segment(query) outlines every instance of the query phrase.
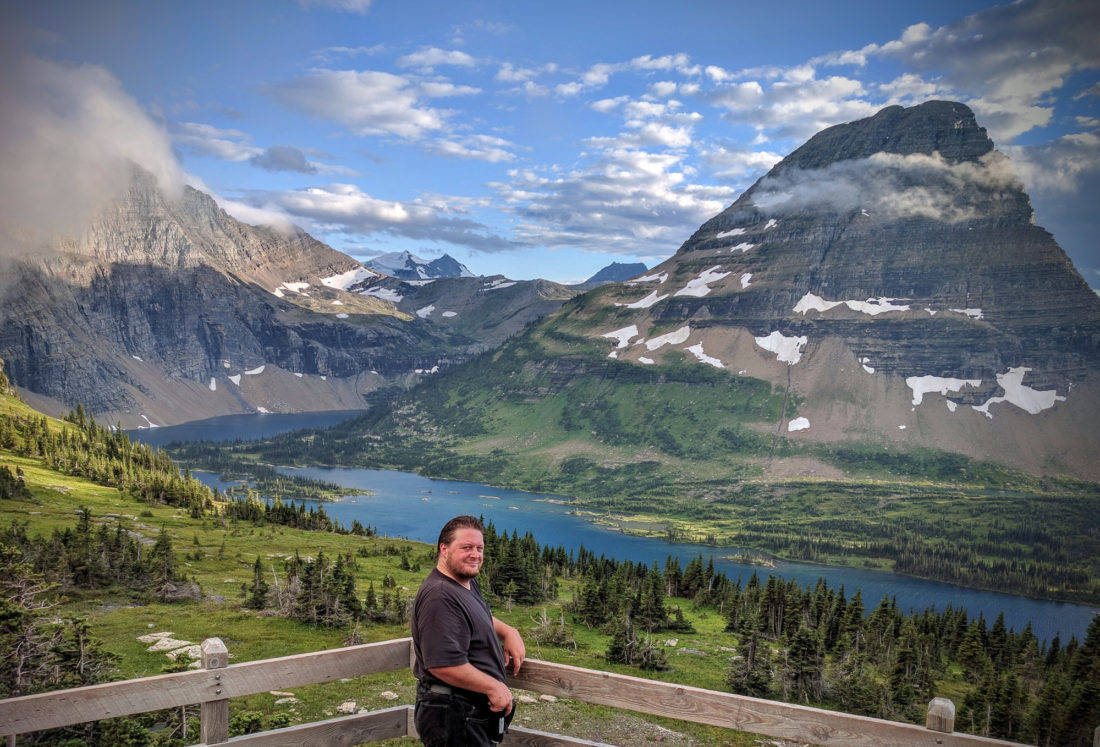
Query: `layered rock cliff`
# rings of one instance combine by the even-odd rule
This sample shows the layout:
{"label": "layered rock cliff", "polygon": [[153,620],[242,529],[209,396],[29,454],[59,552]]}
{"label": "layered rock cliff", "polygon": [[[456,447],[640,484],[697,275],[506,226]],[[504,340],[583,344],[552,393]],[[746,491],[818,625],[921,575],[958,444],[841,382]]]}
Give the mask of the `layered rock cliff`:
{"label": "layered rock cliff", "polygon": [[164,196],[150,175],[135,168],[124,198],[110,204],[82,233],[43,248],[23,249],[6,261],[0,322],[0,356],[7,360],[10,378],[33,400],[53,411],[83,402],[92,412],[130,426],[168,423],[233,412],[280,411],[361,407],[363,391],[463,358],[464,338],[399,310],[383,299],[348,292],[344,289],[375,275],[357,262],[294,228],[284,230],[246,225],[228,216],[208,195],[187,187],[178,200]]}

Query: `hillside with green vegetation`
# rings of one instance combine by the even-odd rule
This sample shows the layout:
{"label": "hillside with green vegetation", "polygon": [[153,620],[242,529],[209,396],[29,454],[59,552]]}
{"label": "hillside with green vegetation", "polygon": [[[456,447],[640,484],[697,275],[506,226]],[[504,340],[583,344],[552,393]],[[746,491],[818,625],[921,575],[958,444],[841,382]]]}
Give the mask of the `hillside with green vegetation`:
{"label": "hillside with green vegetation", "polygon": [[[735,375],[668,354],[669,362],[645,367],[610,359],[589,339],[563,331],[560,319],[535,325],[497,351],[435,376],[409,392],[389,392],[365,415],[328,430],[281,435],[264,442],[221,447],[185,446],[173,452],[186,463],[223,469],[225,464],[290,464],[391,468],[572,497],[576,509],[632,531],[679,540],[751,548],[791,559],[884,569],[971,587],[1060,600],[1100,603],[1100,485],[1069,478],[1044,478],[945,451],[874,443],[813,444],[782,437],[777,428],[798,405],[797,396],[757,378]],[[809,478],[777,471],[777,465],[827,464],[836,476]],[[567,313],[585,300],[568,302]]]}
{"label": "hillside with green vegetation", "polygon": [[[250,496],[227,500],[181,473],[168,458],[75,414],[66,422],[43,417],[7,394],[0,394],[0,604],[0,697],[185,669],[202,639],[219,635],[237,662],[405,636],[409,598],[434,560],[431,548],[423,544],[378,536],[371,527],[340,527],[325,516]],[[903,720],[919,720],[931,695],[950,696],[960,708],[957,729],[1048,743],[1087,743],[1099,715],[1094,684],[1100,680],[1100,620],[1093,623],[1085,640],[1041,644],[1030,631],[1007,631],[1002,620],[971,619],[960,609],[904,615],[890,599],[870,600],[819,584],[805,588],[772,577],[734,583],[700,560],[657,568],[539,546],[528,536],[502,535],[489,528],[482,583],[499,616],[522,631],[532,657]],[[407,671],[249,696],[231,701],[231,729],[236,734],[325,718],[346,702],[371,710],[413,700],[414,683]],[[518,724],[607,742],[674,741],[678,743],[754,744],[753,736],[562,700],[521,702]],[[39,743],[180,745],[197,740],[197,711],[186,709],[105,721],[36,736]]]}

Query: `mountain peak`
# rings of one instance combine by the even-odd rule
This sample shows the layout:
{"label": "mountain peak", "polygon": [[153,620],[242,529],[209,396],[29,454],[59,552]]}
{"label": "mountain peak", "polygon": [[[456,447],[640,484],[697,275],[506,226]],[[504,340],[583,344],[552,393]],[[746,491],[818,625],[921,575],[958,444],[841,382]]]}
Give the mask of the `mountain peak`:
{"label": "mountain peak", "polygon": [[979,126],[971,109],[960,102],[934,100],[907,108],[896,105],[886,107],[870,117],[833,126],[819,132],[781,161],[768,176],[776,176],[789,169],[816,169],[844,160],[867,158],[877,153],[890,153],[904,156],[916,154],[930,155],[937,152],[949,163],[978,160],[993,150],[994,146],[985,129]]}
{"label": "mountain peak", "polygon": [[616,261],[604,267],[585,281],[583,285],[599,284],[624,281],[645,272],[647,268],[644,263],[621,263]]}
{"label": "mountain peak", "polygon": [[393,252],[380,255],[364,263],[369,268],[401,279],[424,280],[448,277],[474,277],[473,273],[447,253],[429,262],[406,250],[399,252]]}

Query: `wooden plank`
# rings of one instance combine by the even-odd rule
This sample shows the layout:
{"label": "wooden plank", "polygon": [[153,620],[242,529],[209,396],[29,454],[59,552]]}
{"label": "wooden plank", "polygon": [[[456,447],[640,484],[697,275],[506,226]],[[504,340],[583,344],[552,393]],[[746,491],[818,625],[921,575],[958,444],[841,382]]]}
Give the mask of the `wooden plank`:
{"label": "wooden plank", "polygon": [[[202,702],[200,709],[200,732],[202,741],[207,744],[224,743],[228,738],[229,714],[229,699],[219,698],[219,699]],[[228,666],[228,649],[220,638],[206,638],[201,644],[201,662],[204,670],[221,670]],[[223,695],[222,688],[216,686],[214,695]],[[221,672],[215,672],[214,677],[216,682],[221,680]]]}
{"label": "wooden plank", "polygon": [[605,743],[585,740],[521,727],[512,726],[509,728],[501,745],[529,745],[537,747],[614,747]]}
{"label": "wooden plank", "polygon": [[823,744],[875,746],[885,744],[930,745],[1009,745],[1013,743],[964,734],[935,732],[920,726],[772,701],[559,664],[527,659],[518,677],[508,677],[510,686],[644,713],[739,730],[796,741]]}
{"label": "wooden plank", "polygon": [[411,706],[398,706],[392,708],[304,724],[232,738],[226,744],[271,747],[298,747],[302,745],[337,745],[347,747],[359,744],[407,736],[408,713]]}
{"label": "wooden plank", "polygon": [[208,701],[219,688],[226,698],[386,671],[407,669],[411,638],[394,640],[231,665],[214,673],[202,670],[170,674],[0,700],[0,735],[20,734]]}

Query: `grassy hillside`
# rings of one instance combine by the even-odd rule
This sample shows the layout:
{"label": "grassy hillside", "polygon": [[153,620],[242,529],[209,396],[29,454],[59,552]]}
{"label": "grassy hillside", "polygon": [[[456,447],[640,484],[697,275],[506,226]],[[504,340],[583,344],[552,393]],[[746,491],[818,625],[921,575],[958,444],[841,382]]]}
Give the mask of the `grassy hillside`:
{"label": "grassy hillside", "polygon": [[[782,413],[796,411],[797,397],[756,378],[735,375],[672,356],[662,365],[642,366],[611,360],[588,339],[539,323],[498,351],[436,376],[410,392],[394,394],[365,415],[324,432],[282,435],[263,443],[228,447],[217,456],[221,460],[392,468],[574,497],[577,507],[638,532],[691,541],[751,547],[792,559],[887,569],[968,586],[1055,599],[1100,603],[1100,538],[1095,517],[1100,513],[1100,485],[1071,479],[1043,478],[947,452],[870,443],[804,444],[785,439],[778,431]],[[831,468],[834,478],[799,477],[799,465]],[[175,453],[185,460],[202,463],[203,449],[185,448]]]}
{"label": "grassy hillside", "polygon": [[[48,537],[52,531],[74,528],[81,508],[89,509],[94,526],[112,529],[118,524],[148,547],[162,530],[170,536],[182,572],[202,588],[202,598],[167,603],[121,586],[95,590],[68,589],[60,599],[62,603],[49,612],[56,617],[87,617],[91,632],[116,659],[112,678],[140,677],[171,671],[177,666],[162,653],[150,652],[137,636],[170,630],[176,638],[196,643],[216,635],[226,641],[234,661],[248,661],[346,645],[351,634],[363,643],[407,636],[407,624],[377,624],[329,629],[245,608],[242,588],[250,580],[257,555],[268,574],[273,570],[285,580],[284,563],[288,558],[351,555],[356,559],[355,589],[362,598],[371,586],[381,594],[387,576],[393,579],[397,592],[406,596],[415,592],[429,564],[429,546],[400,539],[319,532],[230,520],[209,514],[195,519],[186,508],[136,502],[117,489],[47,468],[40,460],[0,448],[0,465],[20,471],[29,494],[21,498],[0,500],[0,531],[19,523],[31,537]],[[259,720],[267,728],[331,717],[340,703],[353,699],[359,708],[376,709],[413,701],[415,682],[407,671],[293,689],[297,703],[274,704],[280,696],[263,694],[232,700],[231,713],[242,723]],[[613,741],[628,741],[638,734],[667,738],[669,727],[688,740],[716,744],[753,744],[751,736],[655,718],[644,718],[576,702],[524,704],[522,723],[526,726]],[[585,666],[637,673],[635,668],[608,666],[602,654],[607,636],[592,630],[578,635],[578,647],[541,649],[529,636],[543,607],[555,617],[568,599],[573,583],[565,582],[562,596],[538,609],[525,607],[499,608],[497,614],[527,633],[533,656]],[[157,714],[143,721],[159,743],[177,743],[178,712]],[[692,668],[674,675],[676,679],[707,687],[721,687],[725,661],[716,659],[704,674]],[[702,612],[697,645],[712,651],[733,641],[726,635],[709,640],[708,633],[724,624],[719,616]],[[44,417],[9,395],[0,395],[0,416]],[[74,424],[48,418],[49,430],[75,432]],[[403,569],[403,556],[420,564],[416,570]],[[189,708],[187,718],[197,720],[197,711]],[[396,701],[383,696],[386,691],[398,694]],[[194,742],[195,722],[188,733]]]}

